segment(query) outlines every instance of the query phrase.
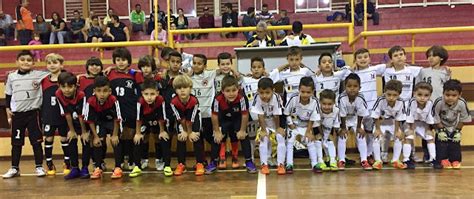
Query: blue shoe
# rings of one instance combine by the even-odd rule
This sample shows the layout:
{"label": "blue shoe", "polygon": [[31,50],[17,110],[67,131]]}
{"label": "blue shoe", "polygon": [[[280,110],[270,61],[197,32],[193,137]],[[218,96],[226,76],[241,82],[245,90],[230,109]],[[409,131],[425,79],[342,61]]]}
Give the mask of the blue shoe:
{"label": "blue shoe", "polygon": [[70,173],[68,175],[64,176],[64,178],[65,180],[69,180],[81,177],[81,171],[77,168],[72,168]]}
{"label": "blue shoe", "polygon": [[81,169],[80,174],[80,178],[83,179],[89,179],[90,177],[90,176],[89,172],[88,167],[85,166]]}
{"label": "blue shoe", "polygon": [[247,172],[253,174],[253,173],[257,173],[257,169],[255,165],[252,161],[246,161],[245,165],[247,169]]}
{"label": "blue shoe", "polygon": [[206,166],[205,170],[205,174],[208,175],[213,174],[217,169],[217,161],[210,161],[210,163]]}
{"label": "blue shoe", "polygon": [[414,161],[409,160],[405,162],[403,162],[407,165],[407,169],[415,169],[416,167],[415,163],[414,162]]}

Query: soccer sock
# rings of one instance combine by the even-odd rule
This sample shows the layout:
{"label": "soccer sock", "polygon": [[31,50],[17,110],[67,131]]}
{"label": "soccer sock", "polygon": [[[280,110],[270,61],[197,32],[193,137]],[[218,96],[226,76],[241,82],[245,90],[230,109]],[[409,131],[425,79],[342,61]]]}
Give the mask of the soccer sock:
{"label": "soccer sock", "polygon": [[322,147],[323,149],[322,144],[322,143],[319,139],[318,141],[315,141],[315,147],[316,151],[317,163],[324,163],[323,156]]}
{"label": "soccer sock", "polygon": [[22,146],[20,145],[12,145],[11,153],[12,155],[12,167],[15,168],[19,169],[19,165],[22,152]]}
{"label": "soccer sock", "polygon": [[410,143],[407,143],[403,144],[403,162],[405,162],[409,160],[410,158],[411,153],[412,151],[412,147]]}
{"label": "soccer sock", "polygon": [[143,154],[143,148],[145,147],[145,143],[142,142],[144,141],[139,141],[141,142],[137,145],[136,143],[133,147],[133,151],[134,155],[133,154],[134,159],[133,160],[134,164],[140,168],[141,168],[141,159]]}
{"label": "soccer sock", "polygon": [[335,163],[336,161],[336,152],[335,145],[333,141],[328,141],[327,143],[327,147],[328,151],[327,149],[330,159],[330,163]]}
{"label": "soccer sock", "polygon": [[78,152],[77,139],[72,139],[69,144],[69,148],[70,158],[71,166],[74,168],[78,168]]}
{"label": "soccer sock", "polygon": [[49,141],[45,140],[45,145],[44,147],[47,166],[49,167],[53,165],[52,156],[53,145],[53,141]]}
{"label": "soccer sock", "polygon": [[366,140],[367,152],[367,156],[373,155],[373,134],[369,133],[367,134],[366,135]]}
{"label": "soccer sock", "polygon": [[122,156],[128,156],[128,162],[129,164],[132,163],[135,158],[134,159],[134,155],[133,151],[134,145],[133,140],[125,139],[119,141],[122,143],[121,146]]}
{"label": "soccer sock", "polygon": [[233,142],[231,142],[232,158],[237,160],[238,158],[238,151],[239,147],[238,146],[239,142],[237,141]]}
{"label": "soccer sock", "polygon": [[184,166],[186,162],[186,141],[182,142],[183,141],[178,141],[177,143],[177,147],[178,163],[182,163]]}
{"label": "soccer sock", "polygon": [[121,164],[123,163],[123,152],[122,143],[119,142],[116,146],[113,146],[114,154],[115,163],[115,167],[121,168]]}
{"label": "soccer sock", "polygon": [[92,149],[90,145],[90,142],[86,142],[82,141],[82,165],[83,167],[87,167],[89,166],[91,157]]}
{"label": "soccer sock", "polygon": [[343,161],[345,162],[346,145],[346,138],[345,138],[338,136],[338,149],[337,147],[338,157],[339,161]]}
{"label": "soccer sock", "polygon": [[[245,158],[246,162],[251,161],[252,161],[251,153],[250,149],[251,150],[250,142],[248,138],[248,137],[240,141],[241,146],[243,154]],[[238,144],[236,148],[238,149]],[[237,141],[236,143],[238,143]]]}
{"label": "soccer sock", "polygon": [[402,149],[402,143],[397,137],[394,141],[393,149],[393,153],[392,162],[397,161],[399,161],[400,156]]}
{"label": "soccer sock", "polygon": [[141,155],[141,159],[148,159],[149,157],[149,142],[145,142],[142,144],[144,144],[142,148]]}
{"label": "soccer sock", "polygon": [[101,149],[102,154],[102,159],[103,161],[106,157],[107,153],[107,141],[105,140],[103,141],[102,142],[102,146],[101,144],[102,150]]}
{"label": "soccer sock", "polygon": [[284,165],[285,160],[286,152],[285,138],[282,135],[278,134],[276,135],[277,143],[277,161],[280,166],[280,164]]}
{"label": "soccer sock", "polygon": [[156,138],[158,139],[155,139],[154,143],[155,147],[155,155],[156,159],[163,159],[163,151],[161,142],[164,142],[161,140],[157,140],[160,138]]}
{"label": "soccer sock", "polygon": [[293,158],[294,142],[288,141],[286,145],[286,161],[287,165],[293,165]]}
{"label": "soccer sock", "polygon": [[[94,147],[93,150],[93,158],[95,163],[94,167],[99,168],[100,168],[103,161],[103,147],[101,146],[97,147]],[[102,143],[103,145],[103,142]]]}
{"label": "soccer sock", "polygon": [[357,137],[357,145],[360,155],[361,162],[362,161],[366,161],[367,159],[367,146],[366,137],[361,138],[360,139],[358,135]]}
{"label": "soccer sock", "polygon": [[194,153],[195,155],[197,164],[198,163],[203,163],[205,161],[204,156],[204,142],[202,138],[200,138],[195,142],[193,144]]}
{"label": "soccer sock", "polygon": [[262,165],[268,165],[268,140],[269,140],[267,135],[260,140],[259,146],[260,160],[260,161]]}
{"label": "soccer sock", "polygon": [[373,137],[375,138],[373,138],[372,146],[373,150],[374,158],[376,161],[381,161],[381,151],[380,140],[381,139]]}
{"label": "soccer sock", "polygon": [[36,142],[32,145],[35,161],[36,168],[37,167],[42,167],[43,163],[43,158],[44,158],[43,154],[43,150],[42,145],[40,142]]}
{"label": "soccer sock", "polygon": [[430,161],[432,161],[436,160],[436,148],[435,143],[427,143],[427,146],[430,157]]}
{"label": "soccer sock", "polygon": [[[314,142],[316,141],[311,141],[307,144],[307,148],[308,150],[309,156],[311,163],[311,167],[314,167],[318,162],[317,151],[316,146],[316,142],[318,142],[318,141]],[[321,144],[320,141],[319,142],[319,144]]]}
{"label": "soccer sock", "polygon": [[70,164],[70,159],[69,155],[70,157],[69,146],[69,142],[66,140],[62,140],[67,138],[61,138],[61,144],[64,155],[64,162],[69,168]]}
{"label": "soccer sock", "polygon": [[166,140],[161,140],[159,143],[161,144],[162,154],[162,156],[165,166],[170,166],[171,158],[171,151],[170,153],[171,147],[171,137],[169,140],[165,141]]}
{"label": "soccer sock", "polygon": [[220,160],[224,160],[225,162],[226,156],[226,146],[227,142],[225,138],[222,143],[221,141],[219,152],[219,154]]}
{"label": "soccer sock", "polygon": [[[254,152],[256,147],[256,143],[255,139],[250,139],[249,142],[250,140],[251,151],[251,155],[253,161],[255,157],[254,155]],[[271,155],[271,149],[270,151],[270,157]]]}

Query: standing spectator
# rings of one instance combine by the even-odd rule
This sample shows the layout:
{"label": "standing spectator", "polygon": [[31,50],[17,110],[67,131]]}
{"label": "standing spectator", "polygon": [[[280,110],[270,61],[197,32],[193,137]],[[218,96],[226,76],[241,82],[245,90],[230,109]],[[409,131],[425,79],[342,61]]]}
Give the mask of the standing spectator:
{"label": "standing spectator", "polygon": [[21,45],[28,45],[29,42],[32,38],[32,36],[34,29],[32,14],[27,8],[29,5],[29,1],[27,0],[22,0],[21,3],[20,7],[17,8],[17,27],[18,35],[20,42]]}
{"label": "standing spectator", "polygon": [[[162,25],[164,30],[167,30],[166,15],[162,10],[161,12],[159,5],[158,7],[158,22],[161,22]],[[150,14],[150,17],[148,23],[147,34],[151,34],[151,33],[155,28],[154,19],[155,21],[154,14],[154,10],[152,10]]]}
{"label": "standing spectator", "polygon": [[[102,26],[98,17],[99,16],[92,16],[92,22],[90,26],[89,25],[89,29],[84,32],[84,40],[88,42],[89,43],[98,43],[102,42],[104,33]],[[100,49],[98,48],[92,48],[91,51],[97,51]]]}
{"label": "standing spectator", "polygon": [[130,41],[130,35],[129,31],[127,27],[124,23],[120,22],[119,18],[116,14],[111,16],[111,21],[107,27],[105,34],[109,37],[104,38],[104,41],[108,42],[125,41]]}
{"label": "standing spectator", "polygon": [[[274,22],[273,26],[281,26],[290,25],[290,18],[288,16],[287,10],[281,10],[280,13],[280,19]],[[282,38],[286,36],[287,35],[287,31],[285,30],[278,30],[277,32],[277,36]]]}
{"label": "standing spectator", "polygon": [[[255,16],[255,8],[253,7],[249,7],[247,10],[247,14],[245,15],[244,16],[242,20],[242,26],[245,27],[255,27],[257,24],[257,20]],[[246,40],[248,40],[252,37],[253,33],[254,32],[243,32],[244,36],[245,36]]]}
{"label": "standing spectator", "polygon": [[135,10],[133,10],[130,14],[130,18],[132,26],[132,32],[135,33],[141,31],[146,32],[145,21],[145,12],[141,10],[141,6],[140,4],[136,4],[135,6]]}
{"label": "standing spectator", "polygon": [[8,14],[4,14],[4,13],[1,9],[0,12],[0,29],[2,29],[4,31],[6,38],[10,38],[14,35],[12,33],[14,32],[13,21],[12,16]]}
{"label": "standing spectator", "polygon": [[315,42],[313,38],[309,35],[303,33],[303,24],[299,21],[294,21],[292,25],[292,34],[289,35],[285,37],[282,41],[280,45],[283,46],[292,46],[309,45]]}
{"label": "standing spectator", "polygon": [[110,24],[112,20],[112,16],[114,15],[114,10],[111,8],[109,8],[107,12],[107,14],[103,21],[103,24],[106,28],[109,24],[109,22]]}
{"label": "standing spectator", "polygon": [[[232,4],[230,3],[225,3],[224,6],[224,11],[222,17],[222,27],[238,27],[238,13],[232,9]],[[237,36],[237,32],[223,32],[225,33],[221,33],[221,37],[229,38],[230,37],[234,38]]]}
{"label": "standing spectator", "polygon": [[[355,23],[357,26],[361,26],[363,22],[364,16],[364,6],[363,1],[359,0],[358,0],[356,5],[355,8],[355,16],[354,14]],[[373,25],[378,25],[379,23],[379,15],[380,14],[375,11],[375,5],[370,1],[371,0],[367,1],[367,18],[373,20]],[[351,20],[351,13],[352,13],[351,9],[350,4],[347,4],[345,8],[346,13],[346,17],[350,20]]]}
{"label": "standing spectator", "polygon": [[[199,27],[203,29],[206,28],[215,28],[215,23],[214,16],[209,14],[209,9],[207,6],[203,8],[204,14],[200,17],[199,18]],[[208,37],[208,33],[200,33],[199,35],[198,33],[197,39],[200,39],[202,35],[206,40]]]}
{"label": "standing spectator", "polygon": [[57,37],[59,45],[60,44],[64,44],[64,40],[67,36],[68,28],[66,23],[59,15],[59,13],[53,11],[51,25],[52,30],[50,36],[50,44],[55,44]]}
{"label": "standing spectator", "polygon": [[39,33],[40,39],[43,45],[44,44],[49,44],[49,40],[51,32],[50,31],[51,29],[50,24],[46,23],[42,15],[37,15],[36,18],[36,22],[34,25],[35,32]]}
{"label": "standing spectator", "polygon": [[83,36],[82,31],[85,25],[85,21],[81,16],[78,10],[74,10],[74,18],[70,21],[71,26],[72,40],[75,41],[79,40],[81,43],[85,41],[84,38],[84,34]]}
{"label": "standing spectator", "polygon": [[275,41],[267,34],[268,32],[267,27],[267,23],[263,21],[261,21],[257,24],[256,29],[256,34],[251,37],[251,38],[247,40],[247,43],[245,47],[270,47],[275,46]]}
{"label": "standing spectator", "polygon": [[[151,33],[150,40],[153,41],[157,40],[163,42],[165,45],[167,42],[167,31],[163,29],[163,26],[161,22],[158,22],[158,30],[157,28],[158,34],[158,38],[157,36],[155,40],[155,31],[157,30],[153,30]],[[160,47],[156,46],[151,46],[151,55],[154,55],[154,51],[157,49],[161,49]]]}

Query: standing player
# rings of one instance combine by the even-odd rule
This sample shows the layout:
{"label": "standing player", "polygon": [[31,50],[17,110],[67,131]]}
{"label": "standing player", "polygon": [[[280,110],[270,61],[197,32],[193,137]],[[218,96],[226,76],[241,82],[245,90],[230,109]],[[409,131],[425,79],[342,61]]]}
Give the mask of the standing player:
{"label": "standing player", "polygon": [[336,99],[338,99],[340,86],[340,82],[344,80],[347,75],[349,75],[351,71],[347,69],[344,69],[340,71],[334,72],[334,68],[332,56],[330,53],[322,53],[318,60],[318,67],[321,74],[313,76],[316,90],[316,96],[319,97],[319,93],[325,89],[332,90],[336,95]]}

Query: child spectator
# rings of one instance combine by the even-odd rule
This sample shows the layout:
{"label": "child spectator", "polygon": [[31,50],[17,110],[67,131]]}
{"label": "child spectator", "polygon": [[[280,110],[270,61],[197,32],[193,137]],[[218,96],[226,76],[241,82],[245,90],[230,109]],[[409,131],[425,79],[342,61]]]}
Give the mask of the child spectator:
{"label": "child spectator", "polygon": [[[38,33],[34,33],[33,36],[33,40],[32,40],[27,44],[30,45],[42,45],[41,38],[40,40],[40,35]],[[32,54],[34,55],[34,59],[38,62],[41,62],[42,54],[42,50],[32,50]]]}

